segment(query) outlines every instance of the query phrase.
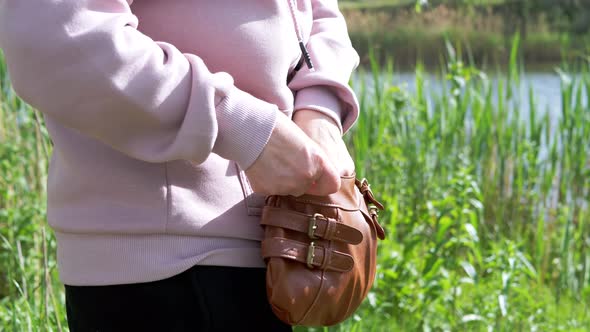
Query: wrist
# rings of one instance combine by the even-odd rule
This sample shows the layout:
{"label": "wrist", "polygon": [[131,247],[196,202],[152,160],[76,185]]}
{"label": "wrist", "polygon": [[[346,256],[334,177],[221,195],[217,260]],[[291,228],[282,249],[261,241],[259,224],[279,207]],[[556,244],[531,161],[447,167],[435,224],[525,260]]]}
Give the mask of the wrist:
{"label": "wrist", "polygon": [[300,127],[307,127],[311,126],[316,127],[320,127],[324,130],[327,130],[331,132],[335,132],[341,135],[340,127],[338,123],[331,117],[321,112],[315,110],[309,109],[301,109],[294,112],[293,117],[293,121]]}

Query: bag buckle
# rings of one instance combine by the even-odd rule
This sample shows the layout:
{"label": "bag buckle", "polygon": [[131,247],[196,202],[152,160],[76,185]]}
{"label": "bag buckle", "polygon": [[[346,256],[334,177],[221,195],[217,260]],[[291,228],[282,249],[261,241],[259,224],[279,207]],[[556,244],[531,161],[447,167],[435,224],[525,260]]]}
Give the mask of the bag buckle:
{"label": "bag buckle", "polygon": [[368,208],[371,216],[378,216],[378,209],[375,205],[371,204],[370,204]]}
{"label": "bag buckle", "polygon": [[308,234],[309,238],[312,239],[316,239],[320,238],[315,235],[315,231],[318,227],[316,223],[318,219],[326,219],[322,214],[316,213],[309,219]]}
{"label": "bag buckle", "polygon": [[383,210],[384,210],[384,206],[375,198],[369,184],[368,180],[365,178],[359,181],[357,178],[356,183],[356,184],[360,191],[363,196],[364,196],[365,200],[377,207],[378,209]]}
{"label": "bag buckle", "polygon": [[308,249],[306,262],[308,267],[311,269],[315,268],[314,267],[313,262],[314,262],[315,254],[315,243],[312,241],[309,246]]}

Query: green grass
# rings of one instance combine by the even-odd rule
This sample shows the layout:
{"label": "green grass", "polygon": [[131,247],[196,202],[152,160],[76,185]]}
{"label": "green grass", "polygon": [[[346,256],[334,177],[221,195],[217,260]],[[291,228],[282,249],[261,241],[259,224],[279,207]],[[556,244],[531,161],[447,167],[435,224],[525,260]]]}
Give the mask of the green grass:
{"label": "green grass", "polygon": [[[417,68],[416,93],[411,95],[402,87],[390,85],[394,72],[389,68],[384,76],[380,67],[374,64],[370,81],[356,80],[355,90],[359,92],[363,114],[349,138],[361,176],[367,176],[388,207],[382,218],[389,232],[388,240],[380,246],[380,272],[375,290],[358,315],[359,323],[353,320],[334,330],[381,330],[552,331],[585,331],[590,329],[590,258],[587,253],[590,242],[590,158],[586,152],[590,146],[590,79],[588,62],[580,68],[563,68],[561,118],[554,120],[533,106],[526,122],[520,120],[523,101],[518,93],[521,69],[517,64],[518,40],[515,40],[509,67],[503,78],[494,86],[484,73],[464,63],[450,52],[444,74],[448,87],[440,94],[430,92],[422,67]],[[535,97],[531,90],[528,97],[534,106]],[[492,89],[500,91],[494,99]],[[566,74],[571,70],[580,75]]]}
{"label": "green grass", "polygon": [[0,331],[18,331],[63,330],[64,322],[64,314],[61,286],[57,282],[55,270],[55,242],[45,222],[45,184],[50,143],[39,115],[17,97],[8,82],[5,64],[0,57]]}
{"label": "green grass", "polygon": [[[352,8],[358,9],[385,8],[395,8],[413,6],[417,3],[422,2],[419,0],[344,0],[339,2],[340,7],[345,9]],[[426,2],[434,5],[443,4],[454,6],[459,5],[488,6],[501,5],[513,3],[513,0],[476,0],[460,1],[438,0],[431,0]]]}
{"label": "green grass", "polygon": [[417,62],[422,62],[431,67],[440,65],[440,57],[445,51],[445,45],[442,41],[446,38],[463,42],[466,57],[470,55],[478,61],[478,65],[487,68],[507,64],[512,36],[522,31],[521,52],[528,65],[554,65],[563,61],[571,61],[590,46],[590,24],[587,29],[573,27],[585,24],[571,22],[586,22],[584,9],[578,10],[580,18],[566,20],[555,7],[538,8],[525,16],[520,15],[514,7],[521,2],[507,1],[466,1],[462,4],[458,1],[429,1],[430,5],[417,12],[414,5],[417,1],[376,0],[366,1],[340,2],[340,6],[346,19],[351,40],[364,62],[368,63],[368,51],[375,51],[378,58],[382,61],[395,54],[396,65],[413,68]]}
{"label": "green grass", "polygon": [[[418,66],[415,93],[409,93],[405,87],[392,85],[395,74],[391,64],[379,65],[373,60],[371,69],[357,73],[354,85],[363,110],[356,126],[346,137],[356,162],[360,177],[367,177],[386,208],[380,218],[389,235],[379,246],[379,267],[375,287],[359,311],[349,320],[338,326],[324,329],[296,329],[313,331],[586,331],[590,329],[590,161],[587,151],[590,147],[590,65],[563,64],[560,69],[562,102],[559,119],[553,119],[534,106],[526,121],[520,121],[523,101],[518,93],[521,69],[517,51],[510,52],[510,65],[496,84],[479,70],[461,61],[450,46],[446,68],[441,73],[448,83],[440,93],[430,89],[423,68]],[[62,289],[55,271],[55,242],[45,222],[45,182],[50,143],[40,118],[11,91],[4,65],[0,63],[0,331],[66,331]],[[532,90],[527,97],[533,104],[536,98]]]}
{"label": "green grass", "polygon": [[414,0],[376,0],[372,1],[340,1],[339,4],[340,8],[345,9],[374,9],[378,8],[380,9],[405,7],[413,5],[416,3]]}
{"label": "green grass", "polygon": [[[500,34],[491,32],[467,31],[456,28],[451,28],[438,31],[428,31],[427,29],[398,27],[394,33],[386,33],[366,31],[351,31],[350,35],[353,45],[360,55],[364,64],[370,63],[369,54],[373,49],[377,49],[377,55],[382,62],[395,54],[396,64],[405,70],[409,68],[414,69],[417,63],[425,64],[429,68],[439,68],[441,55],[446,51],[443,39],[460,40],[464,46],[465,57],[472,57],[478,61],[478,65],[488,68],[507,67],[511,39]],[[522,51],[527,62],[536,67],[551,67],[565,58],[573,58],[577,51],[573,48],[565,47],[561,36],[549,34],[539,34],[537,35],[529,35],[522,46]],[[580,38],[581,44],[590,44],[590,37]]]}

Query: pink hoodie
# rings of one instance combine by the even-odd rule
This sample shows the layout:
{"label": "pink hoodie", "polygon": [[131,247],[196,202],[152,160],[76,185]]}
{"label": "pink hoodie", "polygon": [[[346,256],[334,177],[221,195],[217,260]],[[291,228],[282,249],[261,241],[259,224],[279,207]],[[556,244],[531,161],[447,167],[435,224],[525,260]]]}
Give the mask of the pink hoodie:
{"label": "pink hoodie", "polygon": [[[259,249],[262,231],[258,221],[264,197],[253,193],[241,169],[247,169],[261,153],[273,129],[277,112],[281,111],[288,115],[300,109],[313,109],[334,117],[347,130],[358,116],[358,103],[347,83],[359,60],[347,35],[346,25],[335,0],[222,0],[128,0],[0,0],[0,46],[4,52],[14,89],[26,101],[43,113],[54,144],[48,179],[48,220],[57,238],[60,277],[64,283],[72,285],[100,285],[154,281],[175,275],[196,264],[253,267],[264,266]],[[315,71],[304,65],[287,83],[301,57],[298,38],[307,46]]]}

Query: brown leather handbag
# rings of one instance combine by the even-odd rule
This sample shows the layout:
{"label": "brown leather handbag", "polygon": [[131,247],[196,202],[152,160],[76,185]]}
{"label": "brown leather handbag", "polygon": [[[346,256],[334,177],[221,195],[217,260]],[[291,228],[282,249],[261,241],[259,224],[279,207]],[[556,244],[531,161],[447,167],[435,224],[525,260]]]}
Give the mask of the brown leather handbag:
{"label": "brown leather handbag", "polygon": [[383,209],[382,205],[375,199],[366,180],[358,181],[355,176],[341,177],[341,188],[337,193],[324,197],[306,195],[298,197],[288,196],[268,196],[262,215],[261,223],[265,228],[265,237],[262,243],[262,253],[267,265],[266,283],[268,299],[275,314],[284,322],[291,325],[316,326],[328,326],[336,324],[351,316],[367,295],[375,279],[377,238],[384,239],[385,234],[377,219],[377,209]]}

